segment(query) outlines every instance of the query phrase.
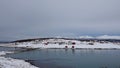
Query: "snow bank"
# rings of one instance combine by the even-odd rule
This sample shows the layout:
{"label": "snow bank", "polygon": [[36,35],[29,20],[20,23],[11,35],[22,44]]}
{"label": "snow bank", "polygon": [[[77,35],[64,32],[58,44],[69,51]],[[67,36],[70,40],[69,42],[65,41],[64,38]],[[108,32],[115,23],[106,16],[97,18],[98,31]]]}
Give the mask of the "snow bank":
{"label": "snow bank", "polygon": [[36,67],[28,63],[23,60],[21,60],[9,58],[2,57],[2,56],[8,54],[9,53],[13,53],[15,52],[2,51],[0,53],[0,68],[39,68],[37,67]]}
{"label": "snow bank", "polygon": [[5,55],[10,53],[14,53],[15,52],[4,51],[0,51],[0,56]]}
{"label": "snow bank", "polygon": [[32,65],[31,65],[28,63],[22,60],[20,60],[9,58],[0,57],[0,68],[39,68],[37,67],[36,67]]}

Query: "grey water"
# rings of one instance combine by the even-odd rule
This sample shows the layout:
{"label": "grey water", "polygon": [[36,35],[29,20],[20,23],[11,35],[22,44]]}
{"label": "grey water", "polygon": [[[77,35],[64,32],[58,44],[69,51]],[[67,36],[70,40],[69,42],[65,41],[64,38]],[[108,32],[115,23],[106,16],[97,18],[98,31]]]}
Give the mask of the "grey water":
{"label": "grey water", "polygon": [[31,51],[23,52],[15,54],[7,55],[7,57],[10,57],[18,59],[28,60],[28,62],[30,62],[32,64],[41,68],[120,68],[120,50],[88,50],[72,49],[38,49],[40,50],[35,50]]}
{"label": "grey water", "polygon": [[0,51],[12,51],[17,50],[13,47],[4,47],[0,46]]}

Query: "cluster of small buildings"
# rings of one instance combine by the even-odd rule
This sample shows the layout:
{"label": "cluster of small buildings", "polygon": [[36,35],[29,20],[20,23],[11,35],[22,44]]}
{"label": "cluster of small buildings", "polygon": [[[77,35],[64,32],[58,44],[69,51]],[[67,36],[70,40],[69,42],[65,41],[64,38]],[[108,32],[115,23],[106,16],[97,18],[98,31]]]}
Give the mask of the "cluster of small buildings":
{"label": "cluster of small buildings", "polygon": [[65,40],[59,39],[60,40],[56,39],[52,39],[48,40],[44,40],[42,43],[46,45],[50,44],[54,44],[63,45],[75,45],[76,43],[77,42],[73,42],[69,40]]}

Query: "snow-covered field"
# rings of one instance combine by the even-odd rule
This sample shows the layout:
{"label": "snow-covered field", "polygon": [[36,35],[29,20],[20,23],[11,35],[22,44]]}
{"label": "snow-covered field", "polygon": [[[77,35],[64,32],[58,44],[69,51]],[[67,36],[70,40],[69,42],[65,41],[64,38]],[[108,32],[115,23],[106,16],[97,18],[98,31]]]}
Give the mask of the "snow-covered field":
{"label": "snow-covered field", "polygon": [[10,58],[6,58],[2,55],[5,55],[9,53],[13,53],[14,52],[1,51],[0,54],[0,68],[39,68],[37,67],[36,67],[28,63],[23,60],[14,59]]}
{"label": "snow-covered field", "polygon": [[90,42],[84,41],[71,40],[59,39],[46,39],[48,40],[37,41],[39,40],[29,42],[25,42],[13,44],[5,45],[0,45],[1,46],[15,47],[19,47],[32,48],[67,48],[65,47],[69,48],[73,48],[71,47],[77,48],[81,48],[90,49],[88,48],[94,49],[98,48],[103,49],[120,49],[120,43],[115,43],[102,41],[102,43],[98,42],[88,41]]}
{"label": "snow-covered field", "polygon": [[34,48],[65,48],[67,46],[67,48],[72,48],[74,46],[74,48],[81,48],[85,49],[83,48],[87,49],[91,48],[92,49],[98,48],[105,49],[120,49],[120,45],[110,44],[100,44],[90,45],[84,44],[78,45],[65,45],[51,44],[46,45],[42,44],[35,44],[37,45],[30,44],[32,45],[29,44],[27,45],[17,45],[17,47],[21,47]]}

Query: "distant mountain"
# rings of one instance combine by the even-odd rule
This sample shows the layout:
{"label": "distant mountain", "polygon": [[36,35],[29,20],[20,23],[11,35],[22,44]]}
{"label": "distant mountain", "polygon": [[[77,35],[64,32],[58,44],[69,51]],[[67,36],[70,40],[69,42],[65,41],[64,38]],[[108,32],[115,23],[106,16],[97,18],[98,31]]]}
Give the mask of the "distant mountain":
{"label": "distant mountain", "polygon": [[105,35],[96,37],[98,39],[120,39],[120,36],[114,36]]}
{"label": "distant mountain", "polygon": [[94,37],[90,36],[81,36],[78,38],[83,39],[115,39],[120,40],[120,36],[111,36],[107,35],[103,35],[101,36]]}
{"label": "distant mountain", "polygon": [[90,36],[81,36],[78,38],[83,39],[94,39],[94,37]]}

